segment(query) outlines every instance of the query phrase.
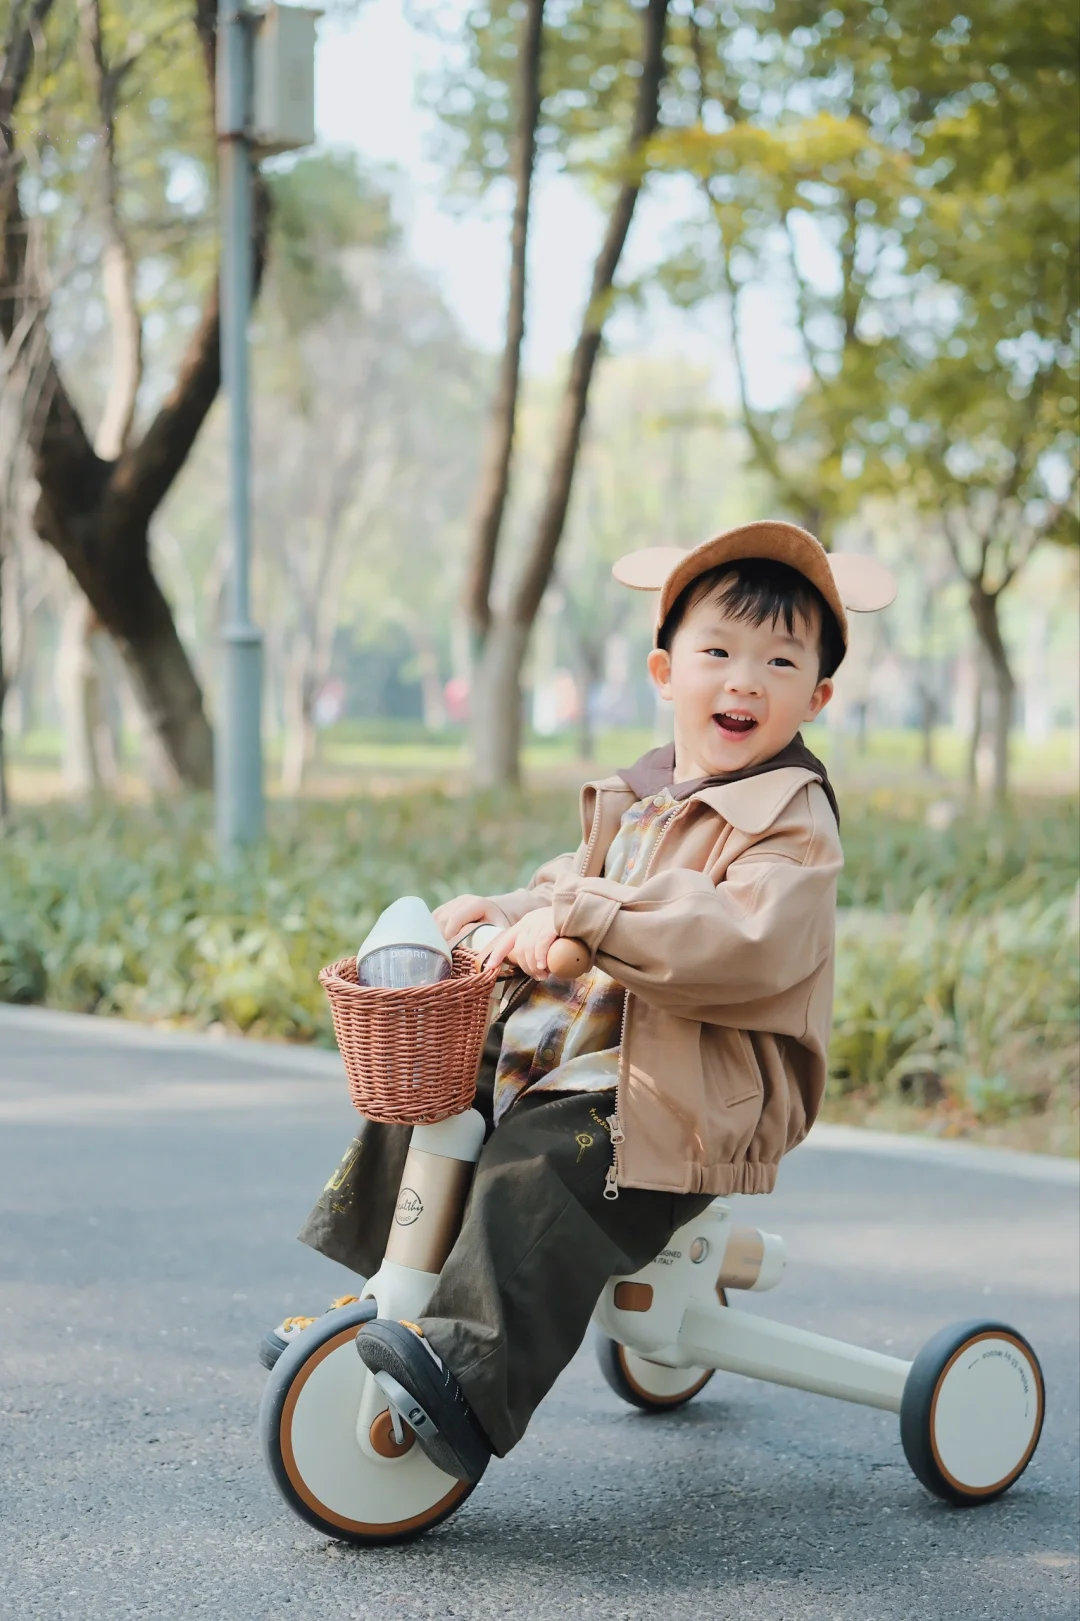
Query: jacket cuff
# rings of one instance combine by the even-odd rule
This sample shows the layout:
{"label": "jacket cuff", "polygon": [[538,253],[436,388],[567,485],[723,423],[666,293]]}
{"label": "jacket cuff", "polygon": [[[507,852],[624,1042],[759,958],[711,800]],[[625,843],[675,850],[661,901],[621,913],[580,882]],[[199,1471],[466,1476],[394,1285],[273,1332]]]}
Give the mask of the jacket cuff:
{"label": "jacket cuff", "polygon": [[554,920],[559,937],[580,939],[590,952],[590,966],[594,965],[596,952],[620,908],[620,902],[610,897],[600,895],[575,886],[556,886],[552,901]]}
{"label": "jacket cuff", "polygon": [[503,894],[484,897],[501,910],[508,926],[514,925],[529,912],[549,904],[547,895],[540,890],[525,887]]}

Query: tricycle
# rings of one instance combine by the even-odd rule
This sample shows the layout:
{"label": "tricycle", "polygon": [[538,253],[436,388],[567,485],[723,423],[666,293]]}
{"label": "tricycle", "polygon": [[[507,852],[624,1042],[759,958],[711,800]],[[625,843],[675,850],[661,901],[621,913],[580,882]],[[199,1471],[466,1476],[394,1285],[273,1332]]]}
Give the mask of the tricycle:
{"label": "tricycle", "polygon": [[[290,1508],[324,1535],[364,1546],[399,1542],[431,1529],[456,1511],[475,1487],[439,1471],[415,1440],[427,1416],[387,1373],[369,1374],[356,1351],[357,1331],[375,1316],[412,1320],[422,1315],[457,1235],[486,1126],[465,1085],[438,1106],[428,1094],[441,1056],[428,1050],[417,1068],[417,1048],[438,1026],[420,1012],[443,987],[364,988],[346,961],[324,972],[345,1065],[375,1071],[382,1119],[415,1120],[389,1239],[381,1265],[354,1301],[318,1317],[283,1351],[270,1373],[259,1413],[262,1445],[273,1480]],[[906,1460],[925,1489],[954,1505],[975,1506],[998,1498],[1019,1480],[1036,1450],[1044,1418],[1044,1382],[1037,1355],[1020,1331],[995,1319],[969,1319],[940,1328],[911,1362],[738,1309],[739,1294],[772,1290],[783,1278],[787,1259],[782,1238],[738,1222],[730,1203],[718,1198],[676,1233],[664,1251],[634,1275],[610,1278],[594,1311],[595,1349],[601,1375],[622,1401],[650,1413],[670,1413],[700,1394],[719,1370],[897,1413]],[[498,930],[485,924],[460,941],[453,953],[454,980],[468,981],[476,1007],[462,1073],[474,1072],[498,977],[483,968],[482,954]],[[588,962],[580,943],[559,939],[548,954],[550,973],[572,979]],[[381,1039],[405,1051],[392,1019],[403,1008],[412,1024],[411,1057],[395,1065],[374,1053]],[[349,1014],[375,997],[379,1012],[358,1038]]]}

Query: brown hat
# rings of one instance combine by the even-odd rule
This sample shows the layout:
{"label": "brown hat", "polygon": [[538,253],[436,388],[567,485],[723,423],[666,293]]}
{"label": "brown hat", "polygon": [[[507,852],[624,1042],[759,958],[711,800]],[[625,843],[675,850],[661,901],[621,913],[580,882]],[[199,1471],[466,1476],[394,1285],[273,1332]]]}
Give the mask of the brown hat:
{"label": "brown hat", "polygon": [[691,550],[666,546],[646,548],[625,555],[613,565],[613,577],[633,589],[659,591],[656,624],[657,636],[676,599],[689,583],[703,573],[726,563],[749,558],[770,559],[796,569],[816,587],[836,617],[845,648],[848,643],[847,611],[870,612],[887,607],[895,598],[897,586],[892,572],[875,558],[854,553],[827,553],[819,541],[801,527],[781,520],[761,520],[730,529]]}

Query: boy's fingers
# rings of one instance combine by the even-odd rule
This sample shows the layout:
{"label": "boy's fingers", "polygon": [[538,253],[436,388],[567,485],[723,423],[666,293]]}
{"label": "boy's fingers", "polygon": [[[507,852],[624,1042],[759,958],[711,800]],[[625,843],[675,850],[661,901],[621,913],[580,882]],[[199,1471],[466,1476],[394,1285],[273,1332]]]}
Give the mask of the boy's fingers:
{"label": "boy's fingers", "polygon": [[485,966],[489,968],[500,966],[510,955],[514,944],[514,929],[508,928],[494,939],[487,951],[484,958]]}
{"label": "boy's fingers", "polygon": [[436,909],[432,915],[437,925],[447,940],[451,940],[470,923],[486,921],[486,907],[481,897],[461,897],[445,903]]}
{"label": "boy's fingers", "polygon": [[557,936],[557,931],[553,928],[545,928],[537,942],[536,951],[537,978],[548,977],[550,971],[548,965],[548,953]]}

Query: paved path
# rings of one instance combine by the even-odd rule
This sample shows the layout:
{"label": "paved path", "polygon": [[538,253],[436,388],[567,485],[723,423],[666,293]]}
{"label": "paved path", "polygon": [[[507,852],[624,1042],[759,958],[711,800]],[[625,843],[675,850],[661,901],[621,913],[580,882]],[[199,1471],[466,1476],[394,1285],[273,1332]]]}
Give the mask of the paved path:
{"label": "paved path", "polygon": [[287,1512],[263,1473],[253,1425],[263,1378],[252,1351],[264,1324],[337,1293],[346,1275],[291,1238],[352,1126],[333,1062],[324,1056],[184,1040],[0,1008],[0,1614],[15,1621],[166,1621],[250,1621],[505,1617],[606,1621],[1020,1621],[1077,1616],[1077,1187],[1067,1173],[1012,1175],[994,1160],[860,1152],[842,1132],[792,1156],[771,1199],[748,1201],[755,1219],[786,1234],[794,1266],[778,1294],[754,1299],[753,1308],[909,1357],[944,1320],[999,1314],[1029,1334],[1045,1361],[1050,1418],[1036,1459],[1017,1489],[994,1506],[959,1513],[930,1498],[907,1471],[893,1416],[719,1375],[694,1405],[662,1419],[632,1413],[607,1391],[586,1348],[555,1387],[524,1442],[444,1528],[406,1549],[364,1553],[325,1542]]}

